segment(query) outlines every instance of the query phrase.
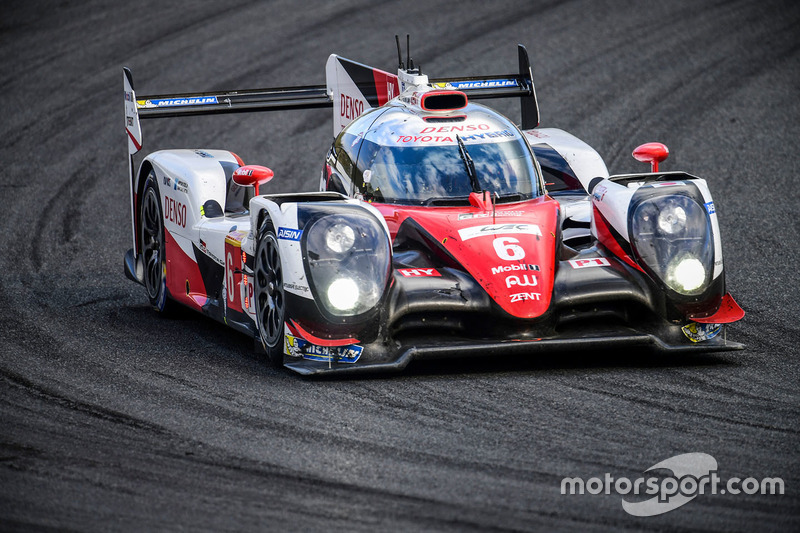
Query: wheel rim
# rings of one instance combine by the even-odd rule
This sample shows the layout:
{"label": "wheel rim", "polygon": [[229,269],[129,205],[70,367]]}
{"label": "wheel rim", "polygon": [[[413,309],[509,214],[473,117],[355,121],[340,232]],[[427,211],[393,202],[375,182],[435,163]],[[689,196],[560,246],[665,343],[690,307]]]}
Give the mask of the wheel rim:
{"label": "wheel rim", "polygon": [[268,347],[275,347],[283,334],[283,326],[285,310],[285,298],[283,286],[282,270],[277,240],[272,234],[267,234],[259,245],[255,266],[257,315],[259,322],[259,330],[263,343]]}
{"label": "wheel rim", "polygon": [[162,223],[160,210],[155,190],[149,187],[144,199],[142,211],[142,239],[144,263],[144,272],[145,284],[148,295],[151,299],[156,299],[161,288],[162,280],[161,252],[162,246]]}

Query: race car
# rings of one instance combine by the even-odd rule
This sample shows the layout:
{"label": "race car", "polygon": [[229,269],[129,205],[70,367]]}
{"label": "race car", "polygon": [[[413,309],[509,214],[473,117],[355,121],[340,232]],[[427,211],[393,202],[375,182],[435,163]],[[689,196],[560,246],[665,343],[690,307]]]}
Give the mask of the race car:
{"label": "race car", "polygon": [[[519,73],[432,80],[400,52],[396,75],[331,54],[326,63],[326,85],[136,97],[130,69],[123,69],[133,246],[123,258],[126,276],[145,287],[151,306],[164,313],[179,303],[250,335],[274,363],[303,374],[399,370],[415,359],[516,354],[527,356],[558,350],[585,350],[609,347],[637,347],[664,352],[741,350],[721,332],[745,313],[726,290],[718,216],[706,181],[688,173],[658,170],[669,150],[661,143],[644,143],[633,152],[634,159],[651,165],[648,172],[611,176],[598,152],[563,130],[539,127],[539,111],[527,49],[518,45]],[[334,143],[321,162],[320,192],[260,195],[259,188],[274,177],[269,167],[247,164],[233,152],[215,149],[160,150],[145,156],[136,169],[134,156],[142,147],[141,119],[203,114],[332,107]],[[476,101],[508,96],[520,99],[521,125]]]}

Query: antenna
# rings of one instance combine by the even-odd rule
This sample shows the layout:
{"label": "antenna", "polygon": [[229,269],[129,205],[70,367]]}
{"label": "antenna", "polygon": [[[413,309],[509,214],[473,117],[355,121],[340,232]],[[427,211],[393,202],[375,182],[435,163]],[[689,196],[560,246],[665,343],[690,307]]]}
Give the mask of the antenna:
{"label": "antenna", "polygon": [[413,59],[411,58],[410,51],[410,36],[411,35],[407,34],[407,50],[408,68],[409,72],[414,70]]}
{"label": "antenna", "polygon": [[404,70],[405,66],[402,59],[400,42],[399,39],[399,35],[395,34],[397,51],[399,67],[400,70]]}
{"label": "antenna", "polygon": [[409,74],[422,74],[422,69],[418,67],[414,69],[414,61],[411,57],[411,36],[408,34],[406,34],[406,57],[408,57],[408,70]]}

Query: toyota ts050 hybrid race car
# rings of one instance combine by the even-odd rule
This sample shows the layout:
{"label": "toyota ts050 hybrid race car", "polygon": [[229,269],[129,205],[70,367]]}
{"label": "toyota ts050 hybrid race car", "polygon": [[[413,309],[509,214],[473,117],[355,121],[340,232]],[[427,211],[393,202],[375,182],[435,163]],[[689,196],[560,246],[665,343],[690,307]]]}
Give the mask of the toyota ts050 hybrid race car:
{"label": "toyota ts050 hybrid race car", "polygon": [[[413,359],[475,355],[530,354],[555,350],[639,346],[667,352],[739,350],[743,347],[719,332],[745,314],[726,290],[717,212],[705,180],[686,173],[658,171],[668,152],[664,144],[646,143],[632,152],[635,159],[651,164],[650,172],[610,176],[602,159],[589,145],[559,129],[539,128],[539,113],[527,51],[520,44],[518,74],[430,80],[408,57],[404,63],[398,46],[399,69],[396,76],[331,54],[326,63],[326,86],[317,86],[136,97],[130,70],[124,69],[124,94],[129,153],[133,246],[124,259],[126,276],[144,286],[151,303],[160,312],[178,303],[201,312],[255,338],[273,362],[303,374],[403,368]],[[135,170],[134,156],[142,146],[141,119],[204,114],[332,107],[334,140],[321,165],[320,192],[262,195],[258,188],[274,177],[270,168],[246,164],[234,152],[211,149],[164,150],[147,155]],[[521,126],[475,100],[518,96],[521,103]]]}

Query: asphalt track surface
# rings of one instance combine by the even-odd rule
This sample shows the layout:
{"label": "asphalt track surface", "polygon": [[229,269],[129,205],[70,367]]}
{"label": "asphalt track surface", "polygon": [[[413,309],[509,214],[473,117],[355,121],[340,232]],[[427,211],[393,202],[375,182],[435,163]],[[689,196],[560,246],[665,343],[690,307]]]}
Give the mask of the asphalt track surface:
{"label": "asphalt track surface", "polygon": [[[20,2],[4,6],[0,24],[0,176],[0,530],[493,530],[796,530],[800,527],[798,266],[800,262],[797,177],[800,130],[800,4],[792,1],[686,2],[307,2],[185,2],[176,7],[158,2]],[[122,66],[131,66],[139,94],[324,83],[324,63],[331,52],[392,71],[395,67],[394,34],[412,33],[412,56],[432,76],[497,74],[516,71],[516,42],[529,47],[544,125],[568,130],[596,147],[614,174],[645,169],[629,155],[640,142],[665,141],[672,154],[663,169],[688,171],[708,179],[721,221],[728,286],[749,314],[727,336],[748,346],[742,353],[666,358],[639,352],[572,353],[524,359],[466,360],[414,365],[401,374],[342,380],[310,380],[268,366],[244,337],[194,313],[164,320],[150,309],[143,289],[122,276],[122,256],[131,245],[122,104]],[[168,147],[226,148],[276,171],[269,191],[313,190],[331,135],[329,110],[144,121],[145,151]],[[784,478],[785,496],[704,495],[661,517],[637,518],[623,512],[620,495],[560,495],[561,478],[611,475],[634,479],[660,460],[691,451],[716,457],[721,477]],[[517,119],[517,103],[504,101],[497,106]]]}

